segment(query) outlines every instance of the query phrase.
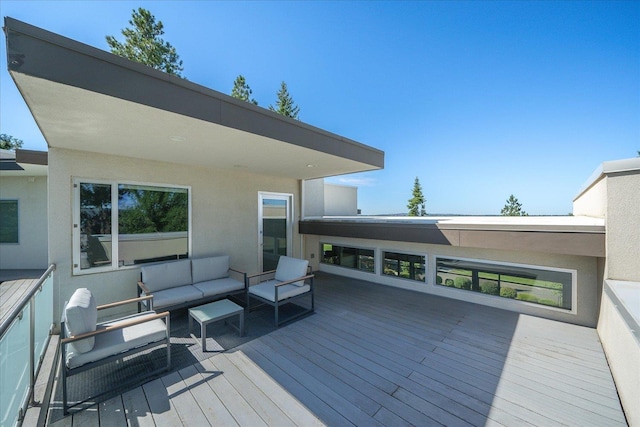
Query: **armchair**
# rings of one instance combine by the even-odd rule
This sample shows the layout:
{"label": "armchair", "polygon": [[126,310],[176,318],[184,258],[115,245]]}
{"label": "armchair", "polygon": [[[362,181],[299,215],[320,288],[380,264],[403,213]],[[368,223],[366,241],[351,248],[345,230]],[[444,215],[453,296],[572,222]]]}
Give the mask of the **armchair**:
{"label": "armchair", "polygon": [[[61,378],[63,389],[63,409],[65,416],[68,412],[67,378],[102,365],[157,346],[166,345],[167,365],[147,374],[150,376],[168,370],[171,365],[170,338],[170,323],[169,312],[158,313],[149,311],[97,324],[97,311],[126,304],[137,303],[151,299],[153,295],[97,306],[90,290],[82,288],[76,290],[65,307],[61,324],[60,350],[61,354]],[[94,396],[90,396],[71,406],[81,403],[92,397],[97,397],[110,391],[106,390]]]}
{"label": "armchair", "polygon": [[[247,310],[250,310],[250,300],[253,298],[263,303],[273,306],[275,311],[275,322],[276,326],[312,312],[314,311],[314,274],[307,274],[308,261],[285,256],[281,256],[278,261],[277,269],[253,275],[247,277],[248,284],[247,291]],[[280,320],[279,310],[283,305],[306,297],[310,298],[310,304],[309,308],[284,320]],[[257,284],[251,285],[252,280],[258,280]],[[272,279],[267,278],[272,275]]]}

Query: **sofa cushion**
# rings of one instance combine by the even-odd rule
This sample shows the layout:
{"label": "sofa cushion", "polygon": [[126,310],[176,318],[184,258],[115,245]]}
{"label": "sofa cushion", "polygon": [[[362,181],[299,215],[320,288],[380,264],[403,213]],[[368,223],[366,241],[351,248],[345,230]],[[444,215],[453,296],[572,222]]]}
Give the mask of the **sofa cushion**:
{"label": "sofa cushion", "polygon": [[202,282],[217,279],[229,277],[229,256],[217,256],[215,257],[211,257],[196,259],[192,259],[192,273],[193,283]]}
{"label": "sofa cushion", "polygon": [[191,301],[195,301],[199,299],[203,298],[203,293],[195,287],[191,285],[186,285],[154,292],[153,295],[153,309],[156,310],[159,308],[180,304]]}
{"label": "sofa cushion", "polygon": [[[281,256],[279,259],[275,275],[275,279],[279,281],[286,281],[305,276],[307,271],[308,260],[293,258],[285,256]],[[293,285],[300,286],[304,286],[304,281],[294,282]]]}
{"label": "sofa cushion", "polygon": [[[275,285],[280,281],[276,280],[269,280],[253,286],[249,287],[249,293],[263,298],[272,302],[275,302]],[[307,292],[311,289],[309,285],[299,286],[292,284],[278,286],[278,302]]]}
{"label": "sofa cushion", "polygon": [[145,266],[141,267],[142,277],[142,281],[152,294],[162,290],[192,284],[191,271],[191,260],[185,259],[177,261]]}
{"label": "sofa cushion", "polygon": [[228,293],[244,289],[245,286],[243,282],[232,278],[225,278],[195,283],[193,286],[202,292],[205,298],[217,295],[223,296]]}
{"label": "sofa cushion", "polygon": [[[101,360],[109,356],[115,355],[134,348],[166,339],[166,324],[160,319],[155,319],[147,322],[98,335],[95,338],[95,344],[92,351],[86,353],[68,352],[66,359],[66,365],[70,368],[75,368],[90,362]],[[99,325],[97,329],[103,329],[111,325],[116,325],[123,322],[147,316],[152,316],[156,312],[146,312],[137,314],[111,322],[104,323]]]}
{"label": "sofa cushion", "polygon": [[[67,336],[73,336],[94,331],[96,330],[97,314],[96,302],[93,296],[89,290],[85,288],[79,288],[74,292],[66,306],[64,314],[65,320],[65,327]],[[95,338],[91,337],[71,343],[71,350],[79,353],[85,353],[91,351],[94,346]]]}

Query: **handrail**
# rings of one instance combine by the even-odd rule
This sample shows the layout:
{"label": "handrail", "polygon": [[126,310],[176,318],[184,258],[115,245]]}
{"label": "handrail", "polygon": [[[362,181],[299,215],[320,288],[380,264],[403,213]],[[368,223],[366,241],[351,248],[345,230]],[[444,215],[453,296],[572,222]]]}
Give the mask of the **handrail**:
{"label": "handrail", "polygon": [[56,264],[51,264],[45,272],[36,283],[36,284],[31,287],[27,293],[11,311],[4,321],[0,325],[0,338],[4,335],[6,331],[12,323],[13,321],[30,301],[34,294],[40,289],[51,272],[55,271],[56,267]]}

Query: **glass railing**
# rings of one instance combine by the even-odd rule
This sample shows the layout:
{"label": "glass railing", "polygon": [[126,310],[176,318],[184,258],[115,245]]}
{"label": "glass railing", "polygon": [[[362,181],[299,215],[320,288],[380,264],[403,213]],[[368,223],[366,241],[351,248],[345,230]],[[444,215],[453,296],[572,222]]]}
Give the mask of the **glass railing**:
{"label": "glass railing", "polygon": [[51,265],[44,274],[25,294],[24,298],[12,308],[10,315],[4,320],[0,327],[0,427],[20,425],[24,417],[25,411],[32,399],[35,381],[49,340],[53,317],[53,273],[56,265]]}

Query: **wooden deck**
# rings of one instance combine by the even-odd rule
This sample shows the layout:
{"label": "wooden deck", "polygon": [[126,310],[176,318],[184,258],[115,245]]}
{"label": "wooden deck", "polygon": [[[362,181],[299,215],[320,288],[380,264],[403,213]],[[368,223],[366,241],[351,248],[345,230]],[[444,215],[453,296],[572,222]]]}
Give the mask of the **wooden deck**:
{"label": "wooden deck", "polygon": [[33,279],[21,279],[6,281],[0,283],[0,323],[3,323],[8,317],[14,308],[16,306],[22,301],[29,292],[29,291],[38,280],[37,278]]}
{"label": "wooden deck", "polygon": [[355,425],[480,426],[489,425],[522,426],[531,425],[626,426],[625,420],[611,375],[595,330],[476,305],[319,273],[317,280],[316,314],[225,353],[217,354],[204,362],[170,374],[60,421],[54,425],[136,426],[265,425]]}

